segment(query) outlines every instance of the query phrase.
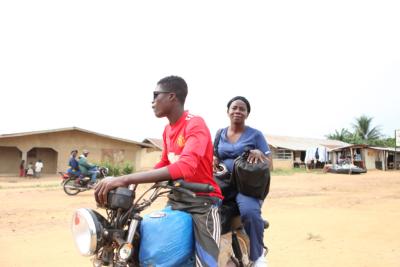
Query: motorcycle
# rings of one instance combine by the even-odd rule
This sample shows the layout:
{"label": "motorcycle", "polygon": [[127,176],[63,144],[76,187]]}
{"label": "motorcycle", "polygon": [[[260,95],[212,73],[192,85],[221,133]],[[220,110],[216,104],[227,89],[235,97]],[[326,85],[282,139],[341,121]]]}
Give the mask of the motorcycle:
{"label": "motorcycle", "polygon": [[[152,204],[159,197],[174,191],[196,197],[195,192],[211,192],[215,189],[207,184],[190,183],[179,180],[173,181],[158,182],[153,185],[135,200],[137,185],[132,185],[128,188],[120,187],[110,191],[107,198],[107,203],[105,207],[107,218],[92,209],[84,208],[77,209],[73,214],[71,226],[74,240],[80,254],[84,256],[93,256],[93,266],[135,267],[140,266],[194,266],[194,244],[188,240],[193,238],[191,215],[185,212],[168,209],[154,212],[142,217],[140,214]],[[237,215],[236,222],[232,224],[232,243],[233,253],[221,266],[229,266],[232,262],[237,266],[245,266],[246,262],[243,259],[243,255],[249,255],[249,242],[242,230],[241,223],[237,224]],[[149,194],[151,196],[147,198],[143,197]]]}
{"label": "motorcycle", "polygon": [[[84,177],[76,175],[70,173],[58,172],[61,176],[62,181],[61,184],[63,187],[64,192],[68,195],[77,195],[78,193],[86,191],[94,187],[90,185],[89,184],[91,178],[86,176]],[[97,169],[97,177],[96,182],[106,177],[107,177],[109,171],[108,168],[104,167],[100,167],[98,168]]]}

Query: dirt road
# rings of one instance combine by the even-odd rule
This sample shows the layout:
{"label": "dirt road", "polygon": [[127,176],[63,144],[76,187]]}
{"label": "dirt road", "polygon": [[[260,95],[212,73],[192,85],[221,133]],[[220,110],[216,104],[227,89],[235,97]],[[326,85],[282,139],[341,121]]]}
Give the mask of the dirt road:
{"label": "dirt road", "polygon": [[[269,195],[263,207],[263,216],[269,220],[271,225],[264,238],[270,250],[268,257],[269,266],[282,267],[308,267],[312,266],[325,267],[374,267],[378,266],[389,267],[400,267],[400,172],[389,172],[371,171],[364,175],[314,174],[297,174],[290,176],[274,176]],[[58,185],[58,177],[46,177],[39,180],[30,180],[13,177],[0,177],[0,266],[91,266],[90,260],[79,255],[74,246],[70,231],[70,221],[73,210],[79,207],[95,208],[92,190],[73,197],[66,195]],[[162,206],[161,201],[154,209]]]}

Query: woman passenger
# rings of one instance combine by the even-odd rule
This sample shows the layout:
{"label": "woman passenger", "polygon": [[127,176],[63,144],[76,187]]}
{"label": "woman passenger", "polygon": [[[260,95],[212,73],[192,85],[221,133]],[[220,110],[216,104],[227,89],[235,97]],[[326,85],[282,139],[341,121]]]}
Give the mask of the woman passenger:
{"label": "woman passenger", "polygon": [[[245,125],[245,121],[250,113],[250,104],[248,100],[241,96],[236,96],[229,101],[227,105],[227,113],[230,120],[230,125],[222,130],[217,149],[219,156],[214,158],[214,167],[216,167],[220,161],[225,164],[232,174],[234,160],[243,153],[247,149],[251,149],[247,160],[252,163],[256,163],[259,161],[270,163],[270,151],[265,138],[260,131],[251,127]],[[238,205],[245,230],[250,239],[250,260],[254,262],[254,266],[266,266],[266,261],[263,254],[263,245],[264,222],[261,216],[261,209],[263,201],[253,197],[238,193],[236,197],[236,201]]]}

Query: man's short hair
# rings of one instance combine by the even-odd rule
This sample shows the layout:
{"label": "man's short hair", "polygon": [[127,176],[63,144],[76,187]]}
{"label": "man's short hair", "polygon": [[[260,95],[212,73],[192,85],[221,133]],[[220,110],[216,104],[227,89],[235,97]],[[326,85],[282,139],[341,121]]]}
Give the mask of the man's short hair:
{"label": "man's short hair", "polygon": [[161,79],[157,84],[163,88],[163,90],[175,93],[178,99],[181,102],[182,106],[185,102],[185,101],[188,91],[188,89],[187,84],[183,78],[176,76],[168,76],[166,77]]}

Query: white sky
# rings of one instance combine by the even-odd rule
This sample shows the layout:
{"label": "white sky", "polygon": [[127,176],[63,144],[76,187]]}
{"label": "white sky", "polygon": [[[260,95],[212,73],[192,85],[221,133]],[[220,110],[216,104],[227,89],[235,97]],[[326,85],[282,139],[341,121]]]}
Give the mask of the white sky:
{"label": "white sky", "polygon": [[268,134],[311,137],[323,137],[337,129],[350,128],[354,118],[363,114],[374,117],[373,124],[380,125],[383,133],[392,137],[396,128],[400,129],[400,1],[320,1],[187,1],[54,1],[0,1],[0,134],[77,126],[89,130],[124,138],[140,141],[147,137],[160,137],[167,119],[156,119],[151,108],[152,93],[158,80],[170,74],[182,76],[190,86],[186,109],[205,118],[213,136],[218,128],[227,126],[226,104],[232,96],[243,95],[249,99],[253,109],[246,123]]}

